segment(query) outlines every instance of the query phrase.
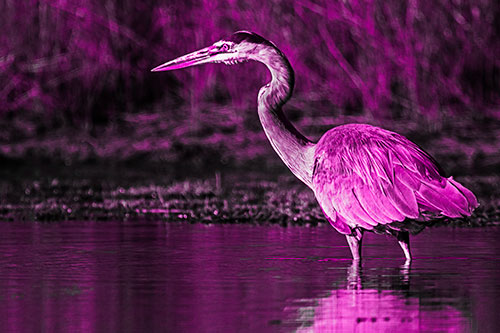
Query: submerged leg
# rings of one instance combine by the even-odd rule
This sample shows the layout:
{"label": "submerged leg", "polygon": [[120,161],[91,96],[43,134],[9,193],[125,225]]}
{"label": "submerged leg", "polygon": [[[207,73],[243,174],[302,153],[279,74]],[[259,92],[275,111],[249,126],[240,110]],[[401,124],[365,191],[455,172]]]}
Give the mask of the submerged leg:
{"label": "submerged leg", "polygon": [[362,285],[361,281],[360,272],[362,268],[360,260],[353,260],[351,265],[347,270],[347,289],[350,290],[358,290],[362,289]]}
{"label": "submerged leg", "polygon": [[406,261],[408,262],[412,260],[410,249],[410,246],[409,233],[400,231],[396,235],[397,240],[405,255]]}
{"label": "submerged leg", "polygon": [[346,238],[348,243],[354,260],[359,260],[361,259],[361,255],[362,239],[363,233],[361,229],[354,229],[352,234],[350,235],[346,235]]}

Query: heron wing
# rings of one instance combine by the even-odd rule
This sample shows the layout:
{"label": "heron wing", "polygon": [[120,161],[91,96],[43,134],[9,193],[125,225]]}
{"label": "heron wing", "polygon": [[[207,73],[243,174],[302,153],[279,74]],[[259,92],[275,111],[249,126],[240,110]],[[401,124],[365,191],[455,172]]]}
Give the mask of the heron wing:
{"label": "heron wing", "polygon": [[367,125],[345,125],[328,131],[317,144],[313,177],[313,187],[317,199],[333,226],[341,233],[350,233],[350,228],[361,227],[370,230],[378,224],[386,224],[408,218],[421,219],[428,215],[443,215],[451,217],[458,217],[470,214],[477,205],[477,200],[470,191],[451,178],[443,178],[435,161],[418,146],[402,136],[395,133]]}

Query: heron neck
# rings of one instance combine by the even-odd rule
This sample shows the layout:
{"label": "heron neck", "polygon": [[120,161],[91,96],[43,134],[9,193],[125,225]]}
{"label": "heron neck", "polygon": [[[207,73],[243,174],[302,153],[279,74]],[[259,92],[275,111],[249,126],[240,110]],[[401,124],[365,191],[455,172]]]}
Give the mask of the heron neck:
{"label": "heron neck", "polygon": [[282,110],[282,107],[290,97],[292,93],[294,82],[294,76],[293,71],[288,61],[283,55],[276,52],[276,54],[271,53],[266,62],[264,62],[272,74],[272,81],[259,90],[258,105],[258,114],[265,133],[275,151],[295,176],[311,188],[312,184],[312,177],[314,153],[314,143],[308,139],[297,130],[286,117]]}

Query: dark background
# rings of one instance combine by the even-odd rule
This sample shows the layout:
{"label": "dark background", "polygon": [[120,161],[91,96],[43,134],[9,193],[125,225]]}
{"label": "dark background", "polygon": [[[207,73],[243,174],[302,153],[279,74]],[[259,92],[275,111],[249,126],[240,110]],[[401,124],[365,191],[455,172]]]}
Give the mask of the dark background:
{"label": "dark background", "polygon": [[41,160],[69,164],[92,161],[132,161],[169,163],[240,165],[256,164],[281,167],[262,131],[255,111],[257,90],[269,79],[265,67],[254,62],[236,66],[208,65],[173,72],[151,73],[150,69],[170,59],[210,44],[241,29],[254,31],[274,42],[288,57],[296,73],[296,86],[292,100],[286,106],[287,114],[300,130],[314,140],[333,125],[351,122],[366,122],[400,132],[417,142],[433,155],[452,173],[493,172],[499,166],[500,102],[500,4],[494,0],[474,1],[444,0],[430,2],[410,1],[267,1],[263,3],[248,1],[91,1],[24,1],[2,0],[0,4],[1,37],[0,41],[0,154],[3,160]]}

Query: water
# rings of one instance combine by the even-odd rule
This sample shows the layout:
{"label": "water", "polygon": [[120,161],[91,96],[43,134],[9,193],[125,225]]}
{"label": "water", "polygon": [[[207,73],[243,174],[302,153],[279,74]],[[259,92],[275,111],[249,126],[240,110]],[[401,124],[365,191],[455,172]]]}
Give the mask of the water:
{"label": "water", "polygon": [[161,222],[85,222],[39,223],[3,222],[0,238],[0,332],[77,332],[88,331],[111,332],[153,332],[158,331],[181,332],[331,332],[350,331],[367,332],[380,331],[493,332],[499,330],[498,310],[500,306],[500,248],[498,228],[467,229],[429,229],[412,239],[415,259],[410,266],[404,264],[403,255],[395,241],[387,237],[368,234],[364,243],[364,260],[361,267],[352,263],[345,239],[328,226],[314,228],[273,226],[178,224]]}

